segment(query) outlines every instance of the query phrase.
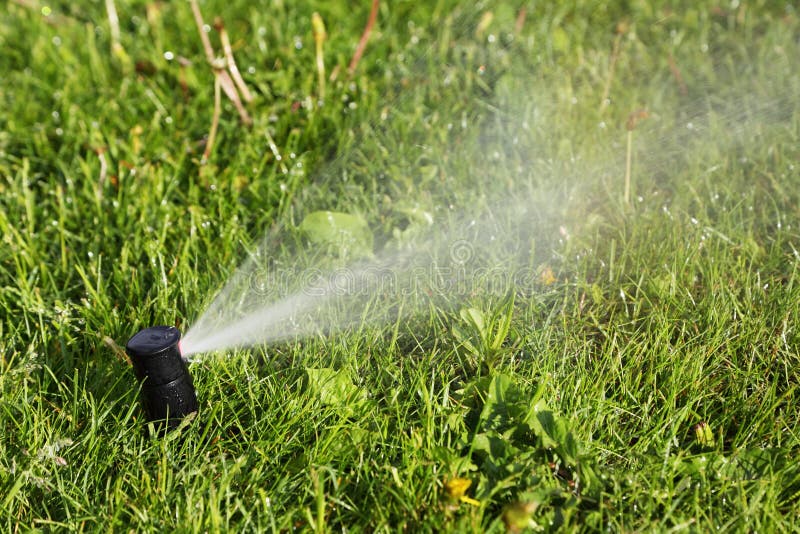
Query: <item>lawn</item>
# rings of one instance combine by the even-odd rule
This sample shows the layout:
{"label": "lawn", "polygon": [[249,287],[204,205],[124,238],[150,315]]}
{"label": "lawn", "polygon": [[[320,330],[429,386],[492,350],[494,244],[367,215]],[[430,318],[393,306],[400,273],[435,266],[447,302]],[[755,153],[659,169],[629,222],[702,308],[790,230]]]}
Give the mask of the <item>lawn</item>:
{"label": "lawn", "polygon": [[[189,2],[9,0],[0,10],[0,522],[6,531],[386,531],[797,531],[800,527],[800,309],[800,14],[791,2],[752,1],[381,2],[360,61],[352,61],[371,9],[371,2],[200,1],[205,36],[221,58],[226,35],[251,102],[223,68],[212,69]],[[400,285],[299,310],[298,322],[318,313],[312,326],[272,334],[269,342],[199,354],[190,365],[201,406],[197,414],[163,437],[144,417],[133,371],[121,347],[141,328],[164,323],[188,331],[230,280],[233,288],[216,311],[229,318],[244,313],[233,304],[261,305],[302,288],[310,272],[351,272],[356,267],[384,267]],[[329,210],[345,230],[332,233],[319,213]]]}

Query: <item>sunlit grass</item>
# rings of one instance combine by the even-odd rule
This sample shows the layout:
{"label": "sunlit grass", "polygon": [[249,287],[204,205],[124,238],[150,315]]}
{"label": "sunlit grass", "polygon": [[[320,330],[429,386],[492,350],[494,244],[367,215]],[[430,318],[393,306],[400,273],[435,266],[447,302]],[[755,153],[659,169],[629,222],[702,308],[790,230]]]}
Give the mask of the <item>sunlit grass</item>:
{"label": "sunlit grass", "polygon": [[[483,3],[382,2],[369,42],[351,78],[347,70],[371,5],[203,1],[203,18],[222,17],[239,70],[255,97],[250,128],[223,97],[214,150],[202,160],[214,113],[215,85],[188,3],[117,2],[119,43],[103,3],[48,4],[12,1],[0,16],[0,482],[0,515],[7,530],[261,530],[503,531],[568,529],[777,531],[795,529],[800,491],[798,416],[798,226],[800,145],[798,15],[791,6],[639,3],[629,11],[588,0],[567,5]],[[400,321],[246,351],[209,355],[191,366],[203,409],[182,431],[156,439],[143,419],[134,373],[105,337],[121,345],[142,326],[174,324],[185,330],[265,234],[276,266],[317,262],[299,228],[306,215],[323,209],[358,215],[369,224],[377,252],[474,215],[481,221],[508,221],[520,201],[534,206],[517,230],[536,247],[525,258],[531,284],[510,295],[474,293],[425,308]],[[433,215],[434,227],[417,229],[412,209]],[[327,39],[314,41],[313,13],[324,19]],[[628,133],[626,118],[645,109],[649,117]]]}

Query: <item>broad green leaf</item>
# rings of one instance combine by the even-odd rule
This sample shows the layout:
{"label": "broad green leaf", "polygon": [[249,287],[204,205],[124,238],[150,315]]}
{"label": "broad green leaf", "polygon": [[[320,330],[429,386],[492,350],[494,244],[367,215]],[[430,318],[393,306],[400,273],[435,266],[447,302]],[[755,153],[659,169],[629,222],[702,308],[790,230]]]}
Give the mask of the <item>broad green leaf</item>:
{"label": "broad green leaf", "polygon": [[482,339],[486,338],[485,329],[485,320],[483,312],[481,310],[474,308],[465,308],[460,311],[460,315],[463,320],[475,327]]}
{"label": "broad green leaf", "polygon": [[514,294],[512,293],[498,313],[500,317],[495,317],[497,324],[494,338],[491,343],[491,349],[496,351],[500,349],[502,345],[505,341],[510,331],[511,322],[513,314],[514,298]]}
{"label": "broad green leaf", "polygon": [[475,346],[470,339],[471,336],[467,333],[458,325],[453,325],[452,329],[455,337],[457,341],[463,345],[469,352],[476,356],[479,354],[479,350]]}
{"label": "broad green leaf", "polygon": [[361,389],[354,385],[348,373],[344,370],[336,370],[329,368],[307,368],[306,372],[310,391],[316,395],[323,404],[335,406],[345,406],[355,408],[365,399],[365,393]]}
{"label": "broad green leaf", "polygon": [[373,236],[365,220],[359,216],[345,213],[326,211],[316,211],[305,217],[299,228],[313,244],[330,247],[336,250],[343,256],[352,256],[356,257],[371,256],[373,247]]}

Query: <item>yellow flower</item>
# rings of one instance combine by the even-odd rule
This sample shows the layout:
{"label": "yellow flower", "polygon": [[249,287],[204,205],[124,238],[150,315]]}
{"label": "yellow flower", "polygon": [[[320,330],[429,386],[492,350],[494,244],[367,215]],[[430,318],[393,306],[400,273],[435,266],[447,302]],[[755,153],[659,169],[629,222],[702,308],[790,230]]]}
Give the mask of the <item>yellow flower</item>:
{"label": "yellow flower", "polygon": [[479,506],[480,502],[465,495],[467,489],[471,486],[472,482],[471,480],[463,478],[454,478],[445,482],[445,491],[450,499],[455,500],[475,506]]}
{"label": "yellow flower", "polygon": [[542,271],[540,275],[540,279],[543,284],[547,286],[554,284],[557,280],[554,274],[552,269],[549,267],[545,267]]}

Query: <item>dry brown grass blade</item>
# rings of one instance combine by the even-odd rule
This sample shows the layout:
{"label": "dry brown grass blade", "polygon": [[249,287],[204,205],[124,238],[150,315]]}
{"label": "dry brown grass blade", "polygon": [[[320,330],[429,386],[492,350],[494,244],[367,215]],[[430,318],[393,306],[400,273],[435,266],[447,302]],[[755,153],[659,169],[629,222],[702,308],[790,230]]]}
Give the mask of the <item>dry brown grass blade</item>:
{"label": "dry brown grass blade", "polygon": [[[215,141],[221,110],[221,89],[235,106],[243,123],[251,126],[252,120],[244,106],[237,90],[237,85],[224,67],[232,68],[238,73],[232,58],[232,52],[230,48],[230,44],[224,31],[221,20],[217,19],[222,30],[221,35],[221,41],[224,34],[223,49],[227,45],[226,56],[230,55],[229,59],[222,58],[218,59],[205,29],[205,24],[197,0],[190,0],[191,7],[207,60],[215,75],[215,82],[214,89],[215,93],[214,108],[211,127],[202,158],[201,164],[207,163]],[[252,98],[242,79],[241,82],[244,90],[242,94]]]}
{"label": "dry brown grass blade", "polygon": [[527,11],[525,6],[522,6],[519,10],[515,21],[514,32],[517,35],[521,33],[524,27],[527,15]]}
{"label": "dry brown grass blade", "polygon": [[104,344],[108,346],[112,351],[117,359],[131,366],[131,362],[125,350],[116,343],[113,339],[108,336],[104,336],[102,339]]}
{"label": "dry brown grass blade", "polygon": [[639,122],[649,117],[649,112],[644,109],[640,109],[629,114],[625,125],[627,132],[626,155],[626,160],[623,198],[626,205],[630,205],[632,175],[632,162],[633,140],[633,133]]}
{"label": "dry brown grass blade", "polygon": [[372,4],[370,13],[368,19],[348,68],[348,75],[352,77],[362,56],[376,20],[379,6],[379,0],[372,0]]}
{"label": "dry brown grass blade", "polygon": [[681,96],[686,96],[688,93],[688,89],[680,71],[672,54],[670,53],[668,56],[668,62],[669,68],[673,77],[678,85]]}
{"label": "dry brown grass blade", "polygon": [[208,137],[206,141],[205,147],[201,161],[201,164],[204,165],[208,162],[215,140],[221,113],[221,92],[220,88],[221,84],[219,76],[215,77],[214,92],[214,110],[212,118],[212,122]]}
{"label": "dry brown grass blade", "polygon": [[219,82],[227,97],[232,101],[238,112],[243,123],[250,126],[253,122],[242,102],[237,91],[235,84],[228,72],[222,69],[215,69],[216,77]]}
{"label": "dry brown grass blade", "polygon": [[476,38],[481,39],[491,24],[494,18],[493,11],[485,11],[482,15],[477,25],[474,33]]}
{"label": "dry brown grass blade", "polygon": [[207,60],[212,67],[216,64],[216,57],[208,36],[204,28],[205,24],[201,14],[197,0],[190,0],[190,4],[205,53]]}
{"label": "dry brown grass blade", "polygon": [[235,62],[229,37],[226,30],[223,22],[221,18],[217,17],[214,24],[220,36],[220,41],[222,45],[229,72],[239,91],[243,99],[248,103],[252,101],[253,97],[245,83]]}

